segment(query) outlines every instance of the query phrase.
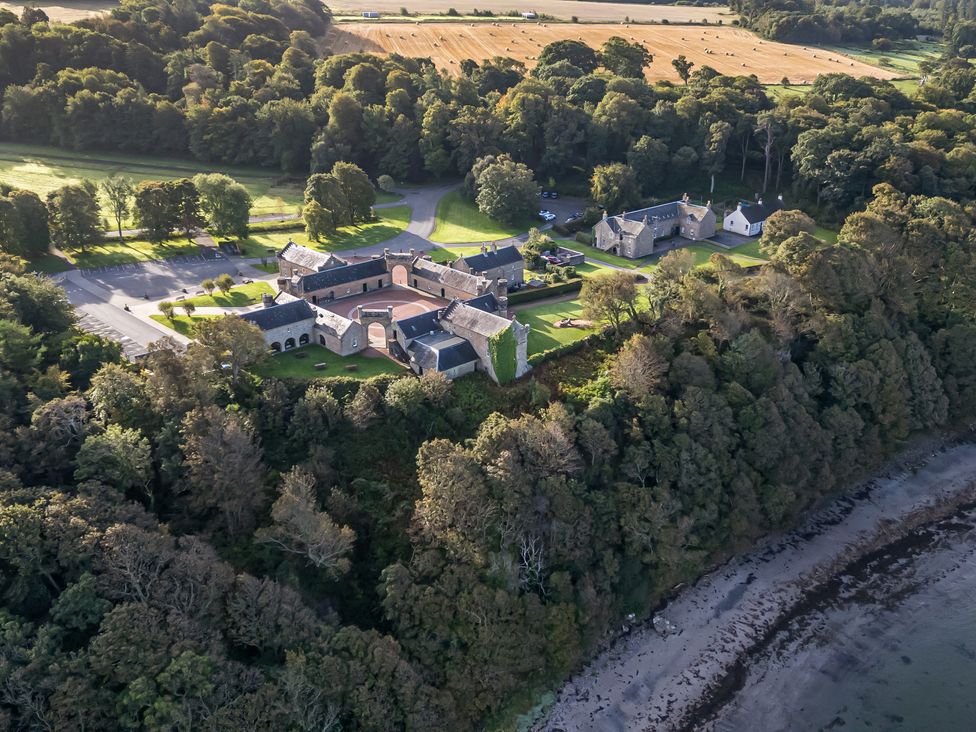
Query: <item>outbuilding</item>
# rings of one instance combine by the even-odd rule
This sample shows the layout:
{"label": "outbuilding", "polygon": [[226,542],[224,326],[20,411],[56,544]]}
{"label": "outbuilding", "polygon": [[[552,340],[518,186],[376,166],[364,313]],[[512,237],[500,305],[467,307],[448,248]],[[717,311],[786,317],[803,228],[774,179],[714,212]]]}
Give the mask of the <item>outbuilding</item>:
{"label": "outbuilding", "polygon": [[755,203],[739,202],[736,209],[724,216],[723,223],[723,228],[727,231],[747,236],[756,236],[762,233],[763,227],[766,220],[771,214],[784,208],[783,197],[779,196],[766,204],[761,198]]}

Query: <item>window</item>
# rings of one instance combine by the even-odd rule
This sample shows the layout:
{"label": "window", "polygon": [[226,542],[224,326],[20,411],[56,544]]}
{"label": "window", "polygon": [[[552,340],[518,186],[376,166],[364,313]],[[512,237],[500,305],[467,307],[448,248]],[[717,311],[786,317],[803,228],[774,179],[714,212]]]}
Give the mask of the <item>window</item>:
{"label": "window", "polygon": [[378,282],[377,286],[378,288],[382,288],[383,286],[383,281],[381,278]]}
{"label": "window", "polygon": [[313,304],[317,304],[318,298],[317,296],[313,295],[312,298],[312,302]]}
{"label": "window", "polygon": [[445,298],[445,289],[443,288],[440,289],[440,294],[441,298]]}
{"label": "window", "polygon": [[299,339],[299,345],[307,345],[309,342],[309,338],[308,334],[302,334]]}
{"label": "window", "polygon": [[418,281],[415,277],[413,281],[413,286],[414,288],[418,288]]}
{"label": "window", "polygon": [[273,342],[270,347],[272,352],[277,353],[281,352],[281,346],[280,342]]}
{"label": "window", "polygon": [[319,337],[319,343],[324,346],[326,344],[326,340],[324,336],[320,334]]}
{"label": "window", "polygon": [[362,290],[364,293],[368,291],[368,285],[367,283],[363,283],[362,288]]}
{"label": "window", "polygon": [[285,340],[284,348],[286,351],[295,348],[296,344],[294,338],[289,338]]}
{"label": "window", "polygon": [[354,348],[358,346],[358,341],[355,339],[353,339],[352,342],[352,347]]}

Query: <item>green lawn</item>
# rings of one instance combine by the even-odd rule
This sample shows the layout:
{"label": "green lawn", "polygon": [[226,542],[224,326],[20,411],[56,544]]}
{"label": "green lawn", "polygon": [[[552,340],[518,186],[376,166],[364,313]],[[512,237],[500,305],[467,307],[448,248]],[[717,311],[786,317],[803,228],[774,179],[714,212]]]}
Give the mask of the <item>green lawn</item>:
{"label": "green lawn", "polygon": [[499,240],[524,233],[530,228],[540,223],[533,217],[513,226],[507,226],[490,218],[479,211],[474,203],[466,199],[460,191],[453,191],[442,197],[437,206],[435,228],[430,237],[431,241],[442,243],[464,243]]}
{"label": "green lawn", "polygon": [[233,287],[226,295],[218,290],[211,295],[203,295],[190,298],[180,301],[179,305],[188,302],[197,307],[238,307],[252,305],[261,302],[263,294],[276,294],[267,282],[260,281]]}
{"label": "green lawn", "polygon": [[818,226],[814,229],[814,236],[827,243],[834,244],[837,242],[838,232]]}
{"label": "green lawn", "polygon": [[342,251],[375,245],[394,237],[405,229],[410,220],[411,208],[406,205],[377,210],[378,220],[357,226],[342,227],[327,238],[317,242],[310,240],[303,231],[257,233],[238,243],[245,257],[273,257],[289,240],[320,251]]}
{"label": "green lawn", "polygon": [[[0,180],[9,185],[34,191],[43,197],[48,192],[68,183],[76,183],[85,178],[99,183],[113,173],[126,175],[136,182],[144,180],[167,180],[192,176],[199,173],[222,172],[235,178],[247,188],[253,200],[252,215],[296,213],[302,205],[304,182],[299,180],[282,183],[280,171],[246,167],[228,166],[183,159],[129,155],[101,152],[85,153],[51,147],[0,143]],[[114,228],[114,222],[107,222],[106,229]]]}
{"label": "green lawn", "polygon": [[194,325],[202,320],[223,317],[218,315],[198,315],[188,316],[180,314],[174,314],[170,320],[160,313],[149,315],[151,319],[175,331],[180,334],[189,338],[194,338],[193,329]]}
{"label": "green lawn", "polygon": [[195,255],[200,253],[200,249],[194,242],[184,239],[172,239],[157,244],[144,239],[126,239],[120,242],[116,237],[86,247],[84,252],[74,250],[65,252],[69,260],[79,268],[89,268],[163,259],[183,255]]}
{"label": "green lawn", "polygon": [[943,50],[943,45],[939,43],[912,41],[904,41],[895,44],[894,48],[889,51],[881,51],[865,46],[843,45],[823,45],[818,47],[846,55],[865,63],[906,75],[918,76],[919,72],[919,62],[926,60],[933,60],[939,57]]}
{"label": "green lawn", "polygon": [[575,270],[578,275],[584,278],[592,277],[598,274],[612,271],[612,269],[597,262],[585,262],[582,264],[575,266]]}
{"label": "green lawn", "polygon": [[401,200],[404,196],[399,193],[380,191],[376,191],[376,197],[375,204],[386,204]]}
{"label": "green lawn", "polygon": [[566,243],[566,246],[582,253],[587,257],[608,264],[626,268],[633,268],[639,265],[639,261],[629,259],[605,252],[597,248],[576,242]]}
{"label": "green lawn", "polygon": [[71,268],[70,263],[64,259],[51,253],[48,253],[29,262],[29,267],[31,271],[43,274],[53,274],[66,271]]}
{"label": "green lawn", "polygon": [[[358,354],[345,357],[340,356],[317,344],[312,344],[297,349],[274,355],[261,364],[252,369],[256,374],[265,377],[303,379],[322,378],[332,376],[347,376],[363,378],[384,374],[400,374],[407,373],[404,367],[384,356],[368,357]],[[327,368],[320,370],[315,368],[316,363],[327,363]],[[304,358],[295,356],[304,353]],[[348,371],[347,366],[356,367]]]}
{"label": "green lawn", "polygon": [[791,84],[789,87],[781,84],[769,84],[764,87],[767,94],[773,99],[777,101],[791,97],[802,96],[806,96],[812,89],[812,85],[804,84]]}
{"label": "green lawn", "polygon": [[277,260],[269,260],[267,264],[257,263],[250,264],[251,267],[269,274],[277,274],[279,271],[279,266]]}
{"label": "green lawn", "polygon": [[[738,265],[745,267],[764,264],[768,260],[764,257],[756,257],[742,253],[742,247],[730,250],[705,242],[685,246],[673,251],[691,251],[694,256],[694,263],[696,267],[706,264],[713,253],[717,253],[725,255]],[[665,254],[658,256],[654,256],[649,260],[641,260],[645,263],[639,268],[643,271],[648,272],[654,269]],[[753,246],[754,242],[744,245],[748,248]]]}
{"label": "green lawn", "polygon": [[455,261],[460,257],[480,253],[480,246],[460,247],[455,246],[450,248],[435,247],[426,251],[425,254],[430,257],[432,261],[440,263],[446,263]]}
{"label": "green lawn", "polygon": [[596,328],[585,329],[581,328],[557,328],[553,325],[560,319],[582,317],[582,305],[577,301],[571,300],[562,302],[545,304],[518,310],[515,314],[517,320],[521,323],[531,325],[528,342],[528,354],[541,352],[577,341],[595,332]]}

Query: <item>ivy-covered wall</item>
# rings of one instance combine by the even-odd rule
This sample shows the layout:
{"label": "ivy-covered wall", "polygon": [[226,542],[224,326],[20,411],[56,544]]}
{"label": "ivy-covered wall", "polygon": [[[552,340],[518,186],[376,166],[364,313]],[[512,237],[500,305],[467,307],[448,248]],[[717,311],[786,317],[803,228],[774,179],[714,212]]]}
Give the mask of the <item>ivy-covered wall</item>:
{"label": "ivy-covered wall", "polygon": [[516,373],[516,341],[514,332],[512,327],[508,327],[503,331],[492,336],[488,340],[489,351],[493,368],[497,379],[500,384],[504,384],[514,380]]}

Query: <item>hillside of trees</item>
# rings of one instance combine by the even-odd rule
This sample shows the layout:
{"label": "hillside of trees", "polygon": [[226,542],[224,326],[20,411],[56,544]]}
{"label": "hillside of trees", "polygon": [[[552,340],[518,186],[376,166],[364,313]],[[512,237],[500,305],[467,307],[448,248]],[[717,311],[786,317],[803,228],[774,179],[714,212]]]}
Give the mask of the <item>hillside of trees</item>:
{"label": "hillside of trees", "polygon": [[0,587],[5,628],[0,709],[12,728],[87,729],[471,729],[505,710],[510,699],[562,678],[583,662],[623,613],[643,613],[676,582],[687,580],[765,532],[789,525],[815,501],[876,465],[912,432],[968,422],[976,413],[976,263],[973,212],[943,197],[909,196],[881,183],[866,210],[849,215],[835,246],[812,237],[810,219],[796,210],[775,214],[762,241],[772,263],[752,277],[721,255],[696,270],[690,253],[671,253],[655,271],[646,292],[618,305],[617,327],[596,347],[541,367],[527,380],[503,390],[471,377],[452,385],[438,378],[325,379],[310,385],[253,377],[246,368],[219,367],[245,336],[213,327],[185,355],[160,342],[140,367],[122,363],[117,346],[73,329],[71,310],[58,288],[5,260],[0,282]]}

